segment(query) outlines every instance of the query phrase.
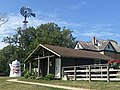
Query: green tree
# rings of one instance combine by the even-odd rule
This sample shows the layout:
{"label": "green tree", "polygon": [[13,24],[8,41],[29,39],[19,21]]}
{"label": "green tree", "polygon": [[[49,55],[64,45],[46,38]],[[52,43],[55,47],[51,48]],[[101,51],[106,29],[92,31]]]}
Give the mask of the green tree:
{"label": "green tree", "polygon": [[[57,25],[58,24],[52,23],[48,23],[46,24],[42,24],[36,28],[32,27],[30,27],[25,30],[23,30],[20,28],[17,29],[17,33],[14,35],[5,37],[3,40],[3,42],[7,43],[10,45],[6,47],[2,50],[1,49],[0,58],[0,65],[1,69],[0,70],[3,71],[4,69],[3,67],[2,69],[1,63],[4,66],[4,65],[8,65],[8,63],[12,61],[16,59],[20,61],[21,61],[21,64],[24,60],[36,47],[38,45],[41,43],[42,44],[47,44],[60,46],[72,48],[74,47],[75,43],[76,42],[74,36],[73,38],[72,31],[69,29],[68,29],[65,27],[62,28]],[[4,67],[6,68],[8,67],[6,66]],[[7,63],[5,63],[6,61]]]}
{"label": "green tree", "polygon": [[17,29],[17,34],[16,34],[12,36],[5,37],[3,40],[3,42],[10,44],[8,45],[13,45],[18,46],[26,50],[33,50],[37,45],[41,43],[42,44],[49,44],[61,46],[68,47],[72,48],[73,47],[75,43],[75,39],[72,34],[72,31],[69,29],[68,29],[65,27],[62,28],[57,25],[58,24],[52,23],[48,23],[46,24],[42,24],[35,29],[34,27],[29,27],[28,29],[24,30],[23,30],[20,28]]}
{"label": "green tree", "polygon": [[11,45],[8,46],[4,48],[0,51],[0,72],[2,72],[8,74],[9,70],[9,63],[10,63],[14,60],[16,59],[16,54],[15,50],[16,52],[16,47],[14,46],[9,46]]}

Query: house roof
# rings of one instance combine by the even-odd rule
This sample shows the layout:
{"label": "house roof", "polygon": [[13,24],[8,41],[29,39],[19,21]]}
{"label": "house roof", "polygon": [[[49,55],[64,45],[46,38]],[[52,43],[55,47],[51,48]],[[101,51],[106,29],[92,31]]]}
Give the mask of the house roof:
{"label": "house roof", "polygon": [[93,43],[80,41],[79,44],[81,45],[83,49],[92,50],[97,50],[97,46],[96,48],[95,45],[91,44]]}
{"label": "house roof", "polygon": [[118,46],[118,44],[114,42],[111,42],[111,43],[117,52],[120,52],[120,46]]}
{"label": "house roof", "polygon": [[60,46],[46,45],[39,44],[37,47],[25,60],[26,61],[30,59],[34,53],[36,53],[40,47],[41,47],[55,54],[56,56],[61,57],[76,58],[82,58],[97,59],[105,60],[109,60],[113,59],[109,57],[101,54],[97,52],[92,51],[78,50],[73,49],[69,48],[61,47]]}
{"label": "house roof", "polygon": [[110,42],[108,41],[100,40],[98,41],[100,45],[99,48],[99,50],[104,50],[106,47]]}
{"label": "house roof", "polygon": [[[106,46],[109,44],[111,44],[112,45],[114,50],[118,52],[120,52],[120,48],[116,43],[105,40],[96,40],[96,44],[94,45],[90,42],[86,42],[80,41],[79,43],[85,51],[85,48],[87,50],[100,51],[105,50]],[[99,43],[99,47],[98,45]]]}

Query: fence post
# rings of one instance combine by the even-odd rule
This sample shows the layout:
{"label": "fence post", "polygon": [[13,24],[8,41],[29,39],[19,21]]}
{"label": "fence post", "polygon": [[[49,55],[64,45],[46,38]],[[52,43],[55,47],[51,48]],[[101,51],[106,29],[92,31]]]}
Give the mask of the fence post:
{"label": "fence post", "polygon": [[89,81],[91,81],[91,66],[89,64]]}
{"label": "fence post", "polygon": [[101,78],[103,78],[103,77],[102,74],[103,76],[102,69],[103,69],[101,65]]}
{"label": "fence post", "polygon": [[76,80],[76,67],[74,67],[74,80]]}
{"label": "fence post", "polygon": [[107,82],[111,81],[110,80],[109,73],[109,66],[107,64]]}

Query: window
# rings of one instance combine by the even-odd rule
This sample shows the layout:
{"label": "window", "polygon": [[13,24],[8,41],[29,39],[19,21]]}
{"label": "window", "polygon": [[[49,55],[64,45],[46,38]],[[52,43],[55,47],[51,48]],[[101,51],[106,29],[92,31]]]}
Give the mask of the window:
{"label": "window", "polygon": [[110,49],[110,45],[108,45],[108,49]]}
{"label": "window", "polygon": [[79,43],[77,46],[77,49],[79,49]]}

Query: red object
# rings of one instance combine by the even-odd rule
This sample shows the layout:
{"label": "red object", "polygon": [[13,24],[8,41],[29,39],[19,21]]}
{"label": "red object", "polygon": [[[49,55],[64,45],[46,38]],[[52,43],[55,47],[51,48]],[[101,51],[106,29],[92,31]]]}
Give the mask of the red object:
{"label": "red object", "polygon": [[110,60],[109,59],[108,64],[114,64],[112,63],[120,64],[120,60]]}

